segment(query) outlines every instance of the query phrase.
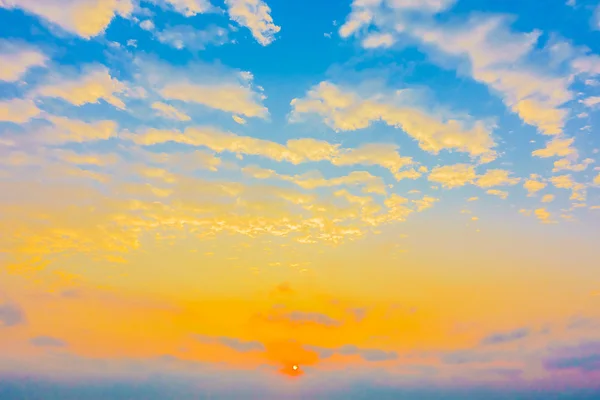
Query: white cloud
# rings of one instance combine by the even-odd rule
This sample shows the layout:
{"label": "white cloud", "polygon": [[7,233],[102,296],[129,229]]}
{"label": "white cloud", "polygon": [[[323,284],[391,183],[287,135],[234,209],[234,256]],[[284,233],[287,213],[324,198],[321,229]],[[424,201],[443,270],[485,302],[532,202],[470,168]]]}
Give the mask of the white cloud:
{"label": "white cloud", "polygon": [[560,107],[574,96],[568,89],[570,82],[570,77],[555,76],[524,61],[534,49],[541,33],[537,31],[526,33],[513,33],[507,26],[507,19],[499,17],[489,17],[487,18],[473,18],[467,23],[459,27],[432,26],[415,28],[409,32],[420,39],[424,43],[432,46],[451,56],[464,58],[469,61],[471,75],[474,79],[487,85],[501,95],[506,105],[521,117],[523,121],[538,128],[542,134],[554,135],[561,133],[568,112]]}
{"label": "white cloud", "polygon": [[394,44],[395,40],[392,34],[386,33],[382,34],[378,33],[372,33],[365,37],[362,42],[362,46],[367,49],[379,48],[381,47],[386,48],[390,47]]}
{"label": "white cloud", "polygon": [[80,36],[84,38],[90,38],[98,35],[104,32],[115,16],[119,15],[123,17],[128,17],[133,10],[133,4],[132,0],[0,0],[0,7],[9,9],[16,8],[20,8],[28,13],[36,15],[49,22],[59,26],[66,31]]}
{"label": "white cloud", "polygon": [[48,60],[47,56],[36,48],[25,43],[16,42],[12,42],[4,40],[0,40],[0,81],[15,82],[21,79],[30,68],[35,67],[40,67],[45,66]]}
{"label": "white cloud", "polygon": [[568,74],[554,73],[548,65],[534,64],[530,58],[540,52],[536,46],[541,33],[537,31],[522,33],[512,31],[508,24],[512,21],[504,16],[474,16],[462,23],[435,23],[429,16],[449,9],[455,1],[429,1],[355,0],[346,22],[340,29],[340,35],[345,38],[354,35],[362,39],[364,45],[370,44],[365,38],[370,34],[366,28],[374,26],[380,34],[398,34],[409,35],[417,40],[421,48],[431,55],[432,60],[445,67],[456,61],[462,61],[457,67],[458,71],[488,86],[503,99],[504,103],[525,122],[536,127],[542,134],[553,135],[561,133],[568,114],[563,105],[573,99],[573,93],[569,91],[572,76]]}
{"label": "white cloud", "polygon": [[248,28],[251,32],[253,36],[261,45],[265,46],[271,44],[275,39],[275,34],[279,32],[281,28],[273,23],[273,19],[270,14],[271,10],[269,6],[262,0],[225,0],[225,3],[228,7],[228,12],[231,19],[240,25]]}
{"label": "white cloud", "polygon": [[222,45],[228,42],[228,30],[217,26],[210,26],[203,30],[197,30],[190,26],[184,25],[178,26],[167,28],[155,34],[156,38],[162,43],[177,49],[204,50],[208,44],[217,45]]}
{"label": "white cloud", "polygon": [[45,84],[35,90],[34,94],[38,96],[60,98],[74,105],[79,106],[90,103],[98,103],[101,99],[114,106],[120,109],[125,109],[125,103],[115,95],[126,92],[127,86],[115,78],[112,78],[107,68],[101,65],[89,65],[83,69],[81,73],[75,76],[54,76]]}
{"label": "white cloud", "polygon": [[150,31],[154,30],[155,26],[153,22],[150,20],[145,20],[140,23],[140,27],[145,30]]}
{"label": "white cloud", "polygon": [[305,98],[293,99],[291,103],[293,110],[290,118],[292,122],[302,120],[303,114],[316,114],[322,117],[327,125],[336,130],[351,131],[366,128],[373,122],[382,121],[391,126],[401,129],[418,142],[423,150],[436,154],[442,150],[455,150],[467,153],[474,157],[479,157],[482,162],[488,162],[496,158],[495,145],[491,133],[483,122],[477,121],[468,126],[468,122],[431,115],[413,106],[406,106],[407,101],[405,93],[399,92],[391,96],[378,95],[364,99],[356,93],[339,87],[329,82],[322,82],[308,92]]}
{"label": "white cloud", "polygon": [[42,111],[38,108],[32,100],[24,99],[12,99],[10,100],[0,101],[0,121],[10,122],[19,124],[24,123],[41,114]]}
{"label": "white cloud", "polygon": [[592,108],[600,104],[600,96],[592,96],[580,101],[582,103],[588,107]]}
{"label": "white cloud", "polygon": [[341,37],[346,38],[368,28],[371,25],[384,18],[385,14],[393,13],[396,21],[401,23],[404,14],[421,14],[426,15],[439,13],[451,7],[457,0],[354,0],[351,6],[352,10],[345,23],[340,27],[339,32]]}
{"label": "white cloud", "polygon": [[165,103],[159,102],[154,102],[151,106],[154,110],[158,111],[160,115],[166,118],[182,121],[188,121],[192,119],[186,114],[180,111],[173,106]]}
{"label": "white cloud", "polygon": [[189,17],[199,14],[209,12],[214,8],[211,4],[209,0],[165,0],[165,2],[174,8],[174,10]]}

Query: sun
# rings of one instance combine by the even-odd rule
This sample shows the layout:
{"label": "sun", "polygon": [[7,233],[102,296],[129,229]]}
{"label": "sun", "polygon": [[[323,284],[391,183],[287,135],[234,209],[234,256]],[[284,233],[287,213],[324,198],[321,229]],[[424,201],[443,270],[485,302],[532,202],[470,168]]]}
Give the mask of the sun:
{"label": "sun", "polygon": [[299,369],[298,365],[293,365],[292,368],[295,372],[296,371]]}

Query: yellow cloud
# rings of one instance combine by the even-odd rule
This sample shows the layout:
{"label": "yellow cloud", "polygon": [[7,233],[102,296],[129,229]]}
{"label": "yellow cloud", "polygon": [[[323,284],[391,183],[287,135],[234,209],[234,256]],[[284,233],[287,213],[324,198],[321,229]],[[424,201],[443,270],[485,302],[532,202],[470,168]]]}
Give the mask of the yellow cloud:
{"label": "yellow cloud", "polygon": [[559,176],[551,177],[550,180],[553,185],[557,188],[564,189],[570,189],[572,192],[570,199],[584,202],[586,198],[586,186],[573,180],[571,175],[561,175]]}
{"label": "yellow cloud", "polygon": [[534,211],[535,216],[541,221],[545,223],[551,222],[550,220],[551,214],[544,208],[539,208]]}
{"label": "yellow cloud", "polygon": [[577,150],[573,146],[574,138],[568,138],[564,139],[559,137],[558,137],[548,142],[547,143],[545,148],[533,151],[532,155],[536,157],[546,158],[558,156],[560,157],[564,157],[577,154]]}
{"label": "yellow cloud", "polygon": [[366,144],[356,148],[342,148],[338,145],[310,138],[289,140],[285,145],[270,141],[246,136],[241,136],[207,127],[201,128],[187,128],[183,133],[176,131],[167,131],[151,129],[142,133],[122,135],[137,144],[147,146],[170,142],[206,147],[218,153],[224,152],[265,157],[279,162],[286,161],[295,164],[320,161],[327,161],[337,166],[364,165],[376,165],[390,170],[398,178],[417,177],[415,172],[405,173],[399,170],[404,167],[413,164],[412,158],[400,156],[397,151],[397,146],[392,144]]}
{"label": "yellow cloud", "polygon": [[584,159],[581,163],[577,164],[572,163],[572,161],[567,158],[563,158],[554,162],[553,172],[557,172],[563,170],[568,170],[576,172],[580,172],[585,171],[590,164],[594,163],[594,160],[590,158]]}
{"label": "yellow cloud", "polygon": [[488,188],[496,186],[509,186],[514,185],[520,182],[520,178],[511,178],[510,176],[511,172],[509,171],[498,169],[492,169],[494,170],[489,170],[484,174],[479,176],[476,182],[476,185],[482,188]]}
{"label": "yellow cloud", "polygon": [[594,179],[594,184],[599,185],[600,185],[600,174],[598,174]]}
{"label": "yellow cloud", "polygon": [[182,121],[188,121],[192,119],[186,114],[180,111],[173,106],[162,102],[154,102],[151,106],[154,110],[158,111],[160,115],[166,118]]}
{"label": "yellow cloud", "polygon": [[544,195],[541,200],[543,204],[544,203],[548,203],[552,202],[555,198],[555,196],[550,194],[546,194],[548,195]]}
{"label": "yellow cloud", "polygon": [[319,171],[315,171],[295,176],[277,174],[275,171],[266,169],[251,165],[242,169],[243,172],[252,177],[260,179],[275,178],[293,183],[305,189],[314,189],[320,187],[331,187],[347,185],[364,185],[364,192],[369,193],[386,194],[386,187],[382,178],[375,176],[365,171],[354,171],[345,176],[328,179],[324,178]]}
{"label": "yellow cloud", "polygon": [[233,115],[232,118],[235,122],[241,125],[245,125],[247,121],[243,118],[237,115]]}
{"label": "yellow cloud", "polygon": [[530,125],[537,126],[542,133],[546,135],[557,135],[561,133],[567,113],[565,110],[557,108],[548,107],[548,105],[536,100],[528,99],[517,102],[512,108],[521,118],[524,122]]}
{"label": "yellow cloud", "polygon": [[496,158],[496,154],[493,150],[495,143],[489,131],[482,122],[476,122],[472,128],[466,128],[463,122],[453,119],[444,119],[430,115],[416,108],[396,105],[399,100],[392,98],[385,100],[381,100],[381,96],[371,99],[363,99],[357,94],[343,89],[329,82],[323,82],[308,92],[307,97],[293,99],[291,103],[293,110],[291,116],[291,121],[299,121],[304,114],[316,114],[321,116],[330,127],[337,130],[351,131],[366,128],[372,123],[380,120],[391,126],[401,129],[418,142],[423,150],[436,154],[443,150],[455,150],[467,153],[474,157],[478,157],[483,162],[489,162]]}
{"label": "yellow cloud", "polygon": [[509,193],[505,191],[491,189],[486,192],[487,193],[491,195],[497,196],[504,200],[505,199],[508,197]]}
{"label": "yellow cloud", "polygon": [[37,107],[33,101],[26,99],[12,99],[10,100],[0,101],[0,121],[5,121],[20,124],[24,123],[40,115],[43,112]]}
{"label": "yellow cloud", "polygon": [[160,90],[160,94],[167,99],[198,103],[210,108],[248,117],[253,117],[266,118],[268,115],[268,110],[261,104],[265,96],[260,93],[253,91],[251,87],[240,84],[231,83],[206,85],[194,84],[190,82],[168,84]]}
{"label": "yellow cloud", "polygon": [[20,8],[29,13],[37,15],[71,33],[87,38],[93,37],[103,33],[112,20],[117,15],[127,17],[133,10],[133,4],[131,0],[18,0],[4,0],[0,3],[0,7],[9,8]]}
{"label": "yellow cloud", "polygon": [[125,109],[125,103],[115,95],[126,92],[127,86],[118,80],[112,77],[106,67],[101,65],[91,65],[84,68],[81,74],[73,77],[65,76],[55,76],[51,78],[49,82],[34,91],[37,96],[60,98],[74,105],[79,106],[90,103],[98,103],[100,99],[120,109]]}
{"label": "yellow cloud", "polygon": [[104,154],[78,153],[68,150],[59,150],[55,152],[58,158],[70,164],[83,165],[105,166],[114,164],[118,162],[119,157],[114,154]]}
{"label": "yellow cloud", "polygon": [[417,206],[417,211],[420,212],[430,208],[433,207],[434,204],[439,201],[439,200],[440,199],[429,196],[425,196],[421,199],[411,201]]}
{"label": "yellow cloud", "polygon": [[42,141],[53,144],[72,143],[82,143],[96,141],[107,140],[116,136],[117,132],[117,124],[113,121],[106,120],[91,122],[92,123],[61,117],[52,116],[47,119],[52,122],[53,126],[41,129],[37,136]]}
{"label": "yellow cloud", "polygon": [[532,196],[536,193],[544,189],[547,185],[547,184],[536,179],[538,178],[533,176],[532,175],[531,179],[526,180],[523,186],[528,192],[530,197],[531,196]]}
{"label": "yellow cloud", "polygon": [[473,183],[477,176],[475,172],[474,166],[466,164],[454,164],[456,165],[451,165],[434,168],[429,175],[428,180],[434,182],[439,183],[448,188],[453,188],[463,186],[470,183]]}
{"label": "yellow cloud", "polygon": [[30,68],[35,67],[41,67],[46,65],[47,60],[47,56],[35,48],[23,43],[0,40],[0,81],[15,82],[21,79]]}

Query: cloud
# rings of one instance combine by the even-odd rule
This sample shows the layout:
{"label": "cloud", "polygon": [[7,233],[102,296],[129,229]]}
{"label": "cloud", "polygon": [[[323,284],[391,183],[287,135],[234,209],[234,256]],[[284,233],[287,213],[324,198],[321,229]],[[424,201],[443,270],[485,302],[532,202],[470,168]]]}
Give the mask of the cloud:
{"label": "cloud", "polygon": [[593,183],[597,185],[600,185],[600,174],[598,174],[594,179]]}
{"label": "cloud", "polygon": [[244,125],[248,122],[245,119],[239,116],[235,115],[233,115],[232,118],[235,122],[241,125]]}
{"label": "cloud", "polygon": [[9,41],[5,40],[0,40],[0,81],[15,82],[23,78],[29,69],[36,67],[44,67],[48,61],[48,57],[36,48],[26,43]]}
{"label": "cloud", "polygon": [[573,146],[574,138],[562,138],[558,137],[546,143],[546,148],[539,149],[532,152],[533,157],[537,157],[546,158],[559,156],[560,157],[565,157],[579,154]]}
{"label": "cloud", "polygon": [[40,129],[35,136],[41,141],[51,144],[82,143],[106,140],[116,137],[118,125],[113,121],[107,120],[88,122],[61,117],[52,116],[47,118],[52,124],[52,126]]}
{"label": "cloud", "polygon": [[505,191],[490,189],[492,190],[489,190],[485,193],[499,197],[504,200],[508,197],[509,193]]}
{"label": "cloud", "polygon": [[559,107],[572,99],[573,95],[568,89],[570,77],[555,76],[525,61],[535,48],[541,33],[537,31],[526,33],[517,33],[510,31],[507,18],[496,16],[474,17],[459,26],[419,26],[407,32],[428,45],[433,46],[446,54],[468,60],[472,78],[489,86],[492,90],[501,95],[506,105],[521,117],[523,121],[538,128],[541,133],[548,135],[555,135],[561,133],[567,116],[567,111]]}
{"label": "cloud", "polygon": [[553,350],[551,354],[543,363],[544,367],[548,370],[552,371],[569,370],[578,370],[582,372],[591,372],[600,371],[600,342],[585,342],[576,346],[562,347]]}
{"label": "cloud", "polygon": [[588,107],[592,108],[600,104],[600,96],[591,96],[581,101],[581,103],[582,103]]}
{"label": "cloud", "polygon": [[484,345],[491,345],[502,344],[516,341],[527,337],[530,333],[529,329],[525,328],[520,328],[513,331],[505,332],[501,332],[492,334],[482,339],[481,344]]}
{"label": "cloud", "polygon": [[285,145],[270,141],[246,136],[242,136],[208,127],[187,128],[184,132],[149,129],[142,133],[121,135],[139,145],[148,146],[172,142],[196,146],[204,146],[218,153],[227,152],[243,155],[252,155],[264,157],[278,162],[285,161],[294,164],[310,162],[327,161],[336,166],[364,165],[379,166],[387,169],[397,177],[405,178],[400,169],[413,164],[412,158],[401,156],[397,151],[397,146],[393,144],[367,144],[354,148],[341,148],[340,145],[309,138],[293,139],[288,141]]}
{"label": "cloud", "polygon": [[166,118],[182,121],[189,121],[192,119],[188,115],[180,111],[173,106],[162,102],[153,102],[151,108],[159,112],[158,114]]}
{"label": "cloud", "polygon": [[542,203],[550,203],[555,200],[555,196],[550,194],[546,194],[548,195],[544,195],[541,200]]}
{"label": "cloud", "polygon": [[119,161],[119,157],[114,154],[105,154],[83,153],[79,153],[69,150],[59,150],[55,152],[56,157],[70,164],[83,165],[90,165],[102,167],[103,166],[113,165]]}
{"label": "cloud", "polygon": [[551,214],[544,208],[541,208],[534,210],[534,213],[537,218],[541,221],[545,223],[550,222],[550,220]]}
{"label": "cloud", "polygon": [[0,101],[0,121],[10,122],[20,124],[27,122],[33,118],[39,116],[42,112],[32,100],[24,99],[12,99],[10,100]]}
{"label": "cloud", "polygon": [[580,163],[574,163],[567,158],[563,158],[554,162],[553,172],[556,172],[564,170],[568,170],[576,172],[581,172],[586,170],[588,166],[595,162],[590,158],[585,159]]}
{"label": "cloud", "polygon": [[386,187],[382,178],[375,176],[365,171],[352,171],[349,175],[328,179],[324,178],[319,171],[314,171],[303,174],[295,175],[294,176],[277,174],[275,171],[261,168],[253,165],[242,168],[243,173],[258,179],[262,179],[275,178],[293,183],[305,189],[313,189],[321,187],[332,187],[346,185],[364,185],[364,192],[369,193],[386,194]]}
{"label": "cloud", "polygon": [[197,103],[218,110],[248,117],[253,117],[266,118],[268,115],[268,110],[261,104],[265,97],[259,92],[255,92],[249,85],[240,83],[208,84],[195,84],[188,82],[169,83],[160,90],[160,94],[167,99]]}
{"label": "cloud", "polygon": [[176,11],[186,16],[190,17],[198,14],[205,13],[210,11],[214,8],[211,4],[209,0],[164,0],[167,4],[171,6]]}
{"label": "cloud", "polygon": [[159,42],[180,50],[185,49],[193,51],[204,50],[208,44],[217,46],[225,44],[229,41],[227,29],[212,25],[203,30],[198,30],[186,25],[181,25],[167,28],[155,33],[155,35]]}
{"label": "cloud", "polygon": [[410,0],[394,1],[374,0],[353,0],[351,7],[351,12],[343,25],[339,28],[339,33],[342,38],[346,38],[365,30],[372,24],[385,12],[396,11],[396,20],[400,20],[399,13],[436,14],[449,8],[454,4],[456,0],[426,0],[422,1]]}
{"label": "cloud", "polygon": [[363,39],[362,46],[367,49],[372,49],[381,47],[386,48],[390,47],[394,44],[395,40],[393,36],[389,33],[385,34],[373,33]]}
{"label": "cloud", "polygon": [[151,31],[154,30],[155,27],[154,23],[150,20],[144,20],[139,24],[142,29],[147,31]]}
{"label": "cloud", "polygon": [[570,74],[555,73],[550,66],[533,63],[531,59],[539,58],[543,51],[536,48],[542,32],[515,32],[509,27],[513,19],[502,15],[489,15],[474,14],[465,21],[441,23],[426,17],[449,9],[456,2],[448,1],[414,2],[410,1],[354,0],[352,10],[345,23],[340,29],[340,36],[346,38],[352,35],[363,37],[374,29],[367,29],[373,25],[380,34],[407,35],[416,40],[420,47],[431,55],[430,59],[444,67],[454,63],[460,73],[488,86],[503,99],[504,103],[525,122],[536,127],[543,134],[552,135],[561,134],[568,114],[563,105],[574,98],[569,89],[572,79]]}
{"label": "cloud", "polygon": [[241,26],[246,27],[250,30],[254,38],[263,46],[267,46],[275,40],[275,36],[281,29],[279,26],[275,25],[271,16],[271,9],[263,0],[225,0],[230,18]]}
{"label": "cloud", "polygon": [[99,103],[99,100],[103,100],[112,105],[120,109],[125,109],[125,104],[117,95],[126,91],[127,86],[118,80],[112,77],[106,67],[102,65],[88,65],[82,68],[82,72],[74,76],[52,76],[49,82],[36,89],[34,93],[36,96],[59,98],[77,106]]}
{"label": "cloud", "polygon": [[428,177],[429,181],[438,183],[447,188],[451,188],[460,187],[474,182],[477,176],[476,175],[474,166],[466,164],[456,164],[433,168]]}
{"label": "cloud", "polygon": [[203,343],[217,343],[230,348],[236,351],[240,352],[261,351],[265,351],[265,346],[261,342],[255,341],[244,341],[237,338],[226,337],[222,336],[216,337],[201,335],[194,335],[195,339]]}
{"label": "cloud", "polygon": [[66,347],[67,345],[66,341],[49,336],[38,336],[33,338],[29,341],[33,346],[40,347]]}
{"label": "cloud", "polygon": [[572,191],[572,194],[570,198],[571,200],[585,201],[586,193],[586,186],[573,180],[571,174],[562,175],[556,176],[550,178],[550,182],[557,188],[562,189],[568,189]]}
{"label": "cloud", "polygon": [[547,185],[546,183],[539,181],[537,176],[532,176],[531,179],[526,180],[523,186],[528,192],[529,196],[531,196],[540,191],[544,189]]}
{"label": "cloud", "polygon": [[115,16],[128,17],[133,10],[133,2],[130,0],[1,0],[0,7],[10,9],[19,8],[28,13],[36,15],[49,22],[58,26],[66,31],[80,36],[87,39],[103,33]]}
{"label": "cloud", "polygon": [[399,128],[419,143],[421,149],[436,154],[443,150],[454,150],[467,153],[473,157],[478,157],[483,162],[489,162],[496,158],[496,154],[493,150],[495,143],[486,125],[482,121],[477,121],[469,125],[467,122],[454,119],[447,119],[429,114],[417,108],[403,104],[409,100],[410,92],[404,91],[399,91],[394,95],[387,97],[381,95],[371,98],[361,98],[358,94],[340,87],[330,82],[323,82],[309,90],[305,98],[298,98],[291,100],[292,112],[290,118],[291,122],[299,122],[304,114],[316,114],[322,117],[326,124],[337,131],[352,131],[366,128],[374,122],[382,121],[391,126]]}
{"label": "cloud", "polygon": [[0,305],[0,327],[11,327],[19,325],[24,324],[26,320],[25,314],[21,308],[17,305],[12,303],[5,303]]}
{"label": "cloud", "polygon": [[315,351],[319,354],[321,358],[329,358],[334,354],[338,354],[348,356],[358,355],[359,356],[366,361],[373,362],[389,361],[398,359],[398,354],[394,351],[386,351],[379,349],[363,348],[353,345],[344,345],[337,348],[327,348],[315,346],[305,346],[307,349]]}
{"label": "cloud", "polygon": [[516,184],[520,182],[520,178],[511,178],[510,176],[511,172],[509,171],[498,169],[491,170],[487,170],[485,174],[479,176],[476,182],[476,185],[482,188],[488,188],[498,186],[511,186]]}
{"label": "cloud", "polygon": [[341,322],[325,314],[316,312],[291,311],[283,315],[284,318],[286,318],[295,323],[302,324],[313,324],[322,325],[328,327],[336,327],[341,325]]}

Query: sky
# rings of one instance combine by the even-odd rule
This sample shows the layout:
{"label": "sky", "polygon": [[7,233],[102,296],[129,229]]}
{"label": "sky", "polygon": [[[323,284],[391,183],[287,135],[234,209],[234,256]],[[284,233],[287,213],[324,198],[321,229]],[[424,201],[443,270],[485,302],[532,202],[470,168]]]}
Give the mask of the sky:
{"label": "sky", "polygon": [[600,74],[600,2],[591,0],[303,0],[0,0],[0,399],[58,399],[593,399],[600,393]]}

